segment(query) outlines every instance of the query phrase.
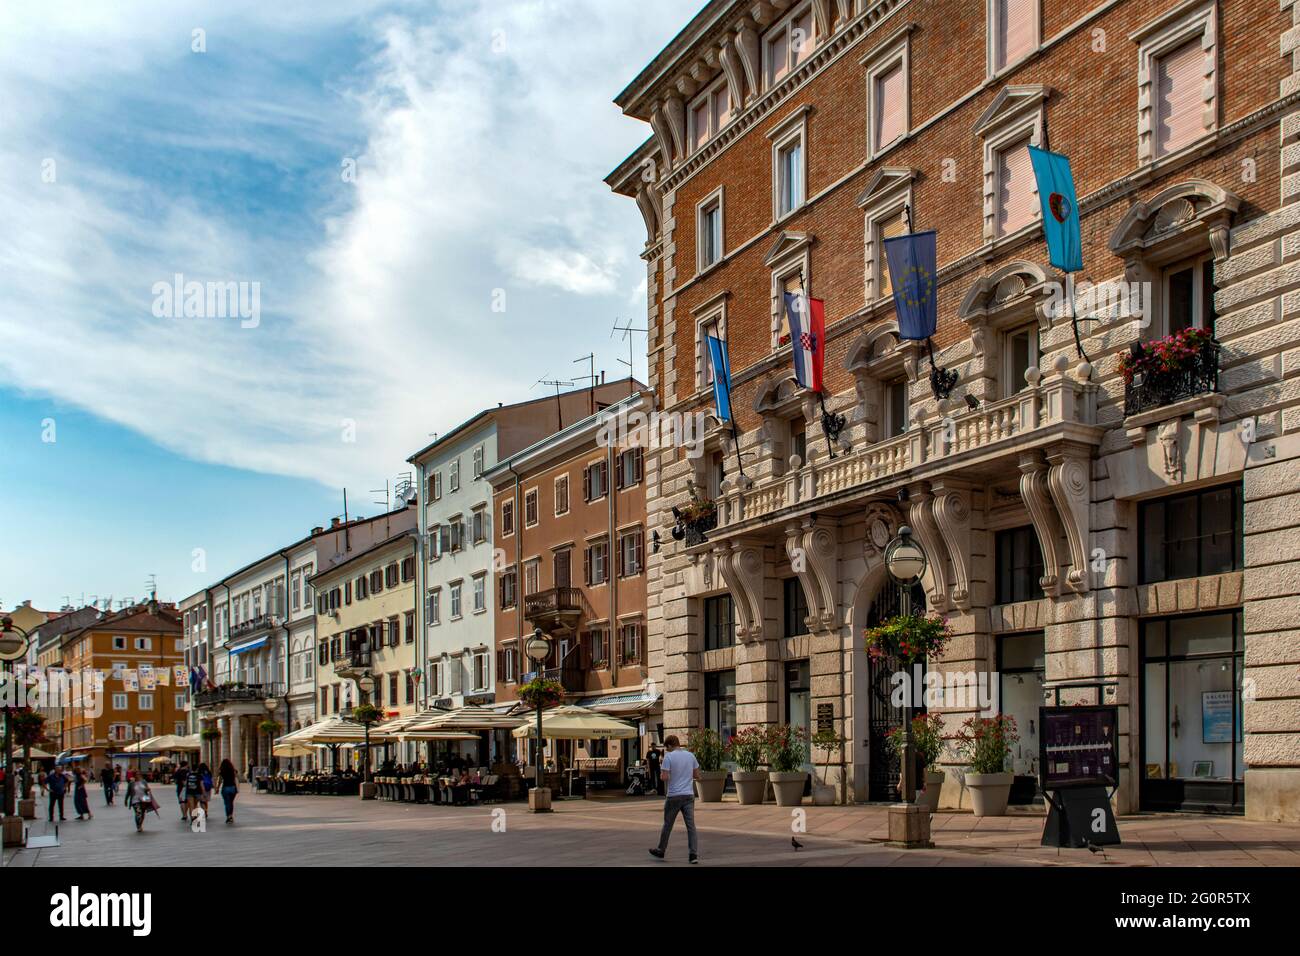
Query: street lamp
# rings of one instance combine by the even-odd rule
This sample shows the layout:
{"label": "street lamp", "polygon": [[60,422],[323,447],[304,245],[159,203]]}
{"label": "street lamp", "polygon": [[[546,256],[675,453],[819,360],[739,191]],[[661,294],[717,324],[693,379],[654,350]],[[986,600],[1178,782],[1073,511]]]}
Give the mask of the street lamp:
{"label": "street lamp", "polygon": [[[551,642],[540,628],[535,628],[533,635],[525,644],[524,649],[529,659],[533,661],[539,673],[541,663],[546,660],[551,651]],[[537,778],[534,786],[539,790],[543,787],[544,775],[542,753],[543,740],[542,731],[542,716],[543,712],[541,695],[537,696],[537,717],[535,761]]]}
{"label": "street lamp", "polygon": [[142,743],[144,739],[144,726],[141,722],[134,725],[134,729],[136,740],[137,766],[137,776],[142,776],[142,769],[141,765],[142,753]]}
{"label": "street lamp", "polygon": [[[29,636],[26,630],[14,624],[11,618],[7,616],[0,619],[0,662],[3,666],[3,696],[16,695],[17,686],[9,687],[16,679],[13,673],[12,662],[25,658],[29,645]],[[12,762],[12,706],[6,701],[3,706],[5,718],[3,751],[4,757],[3,805],[0,809],[0,817],[4,818],[3,828],[6,836],[14,826],[9,820],[14,817],[14,778]],[[18,841],[21,841],[21,824],[18,824]],[[7,846],[11,841],[5,838],[4,842]]]}
{"label": "street lamp", "polygon": [[[370,697],[376,686],[375,678],[367,672],[357,679],[358,688],[362,696],[362,704],[369,704]],[[363,721],[365,740],[364,746],[363,783],[370,784],[370,747],[369,738],[370,720]]]}
{"label": "street lamp", "polygon": [[[887,571],[900,588],[900,613],[908,617],[912,612],[911,603],[912,589],[925,573],[928,563],[925,552],[911,537],[911,529],[905,525],[899,528],[897,537],[887,545],[884,556]],[[913,697],[917,688],[911,687],[904,700],[904,743],[900,759],[902,767],[902,794],[903,802],[910,805],[915,803],[916,789],[914,750],[915,745],[912,731],[913,709]]]}
{"label": "street lamp", "polygon": [[[268,760],[267,764],[272,776],[276,773],[275,757],[273,752],[274,742],[273,733],[268,726],[268,751],[267,756]],[[272,720],[277,709],[280,703],[279,699],[269,695],[264,701],[264,706],[268,713],[268,721]]]}

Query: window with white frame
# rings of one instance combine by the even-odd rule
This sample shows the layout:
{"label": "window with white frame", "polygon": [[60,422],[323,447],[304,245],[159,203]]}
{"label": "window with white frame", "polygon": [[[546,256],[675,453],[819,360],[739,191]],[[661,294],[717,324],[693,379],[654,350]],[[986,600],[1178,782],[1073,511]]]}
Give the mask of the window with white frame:
{"label": "window with white frame", "polygon": [[138,637],[135,641],[135,649],[141,651],[150,651],[152,648],[152,642],[151,638],[143,637]]}
{"label": "window with white frame", "polygon": [[766,84],[769,88],[779,82],[813,54],[816,42],[816,30],[812,4],[808,3],[799,7],[769,30],[763,37],[763,61]]}
{"label": "window with white frame", "polygon": [[434,588],[429,590],[426,600],[426,617],[430,626],[436,625],[440,623],[441,588]]}
{"label": "window with white frame", "polygon": [[983,139],[984,167],[984,241],[990,242],[1032,225],[1041,215],[1037,187],[1027,147],[1041,145],[1045,114],[1045,101],[1050,91],[1044,85],[1005,86],[976,124],[975,132]]}
{"label": "window with white frame", "polygon": [[455,458],[451,463],[449,471],[449,487],[451,492],[458,492],[460,485],[460,477],[459,458]]}
{"label": "window with white frame", "polygon": [[127,650],[127,638],[124,636],[112,636],[112,648],[115,650]]}
{"label": "window with white frame", "polygon": [[473,609],[475,613],[481,612],[486,610],[486,576],[483,572],[474,576],[472,580]]}
{"label": "window with white frame", "polygon": [[777,220],[784,218],[803,206],[805,199],[805,144],[804,127],[800,125],[780,141],[774,143],[773,150],[774,180],[774,213]]}
{"label": "window with white frame", "polygon": [[112,705],[114,710],[126,710],[128,706],[128,699],[126,693],[116,693],[112,695]]}
{"label": "window with white frame", "polygon": [[724,252],[723,188],[719,187],[699,204],[697,208],[697,271],[704,271],[720,261]]}
{"label": "window with white frame", "polygon": [[722,130],[733,116],[730,89],[724,76],[692,100],[689,110],[689,132],[690,148],[692,152],[696,151]]}
{"label": "window with white frame", "polygon": [[484,507],[478,507],[472,512],[471,523],[471,527],[472,539],[474,543],[483,543],[486,539],[486,519]]}
{"label": "window with white frame", "polygon": [[903,209],[898,207],[871,221],[874,275],[879,277],[876,287],[876,298],[888,298],[892,293],[892,283],[888,267],[888,261],[884,246],[885,240],[904,235],[906,231],[906,217]]}
{"label": "window with white frame", "polygon": [[996,187],[995,235],[999,237],[1011,234],[1034,221],[1039,212],[1039,203],[1033,171],[1028,150],[1031,138],[1025,137],[997,150],[995,167]]}
{"label": "window with white frame", "polygon": [[569,475],[563,475],[554,479],[554,515],[559,516],[569,512]]}
{"label": "window with white frame", "polygon": [[502,536],[510,536],[514,534],[514,501],[507,499],[502,501],[501,510],[501,530]]}
{"label": "window with white frame", "polygon": [[884,438],[893,438],[905,433],[908,426],[909,408],[908,385],[906,378],[898,378],[885,383],[883,387],[884,397]]}
{"label": "window with white frame", "polygon": [[888,38],[879,50],[865,59],[867,85],[868,157],[874,158],[909,132],[910,126],[910,61],[908,37],[910,26],[904,28],[902,39]]}
{"label": "window with white frame", "polygon": [[540,560],[534,559],[524,564],[524,592],[525,596],[534,594],[539,591]]}
{"label": "window with white frame", "polygon": [[1029,323],[1007,331],[1003,335],[1003,394],[1008,397],[1028,387],[1025,377],[1027,369],[1038,365],[1038,328],[1036,323]]}
{"label": "window with white frame", "polygon": [[714,379],[714,370],[707,340],[711,336],[725,342],[727,333],[726,321],[728,293],[724,292],[713,297],[693,310],[696,326],[696,368],[695,385],[697,390],[711,389]]}
{"label": "window with white frame", "polygon": [[478,478],[483,474],[484,468],[484,448],[481,444],[473,450],[472,461],[473,477]]}
{"label": "window with white frame", "polygon": [[488,659],[486,650],[475,651],[473,655],[473,678],[475,690],[484,690],[488,685]]}
{"label": "window with white frame", "polygon": [[138,705],[141,710],[152,710],[154,706],[154,695],[151,693],[139,693]]}
{"label": "window with white frame", "polygon": [[1191,260],[1187,260],[1163,269],[1162,286],[1163,315],[1166,334],[1172,334],[1187,328],[1205,329],[1213,333],[1215,320],[1213,272],[1213,259],[1210,254]]}
{"label": "window with white frame", "polygon": [[1040,18],[1039,0],[987,0],[988,22],[988,73],[992,76],[1015,64],[1038,48],[1040,40]]}
{"label": "window with white frame", "polygon": [[1176,7],[1131,36],[1139,45],[1138,81],[1139,85],[1139,161],[1148,162],[1181,150],[1217,128],[1218,97],[1216,4],[1210,0],[1190,7],[1186,4]]}
{"label": "window with white frame", "polygon": [[533,527],[537,525],[539,520],[538,513],[538,493],[536,488],[526,490],[524,499],[525,507],[525,527]]}
{"label": "window with white frame", "polygon": [[462,616],[462,582],[455,582],[450,585],[450,615],[453,620],[458,619]]}

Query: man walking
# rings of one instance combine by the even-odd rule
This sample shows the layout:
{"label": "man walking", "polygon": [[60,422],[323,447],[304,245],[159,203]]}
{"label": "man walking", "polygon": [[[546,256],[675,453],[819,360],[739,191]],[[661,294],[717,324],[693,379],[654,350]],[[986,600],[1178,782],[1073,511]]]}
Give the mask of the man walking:
{"label": "man walking", "polygon": [[699,764],[691,752],[680,748],[679,739],[674,735],[669,735],[664,742],[667,752],[661,766],[660,777],[667,785],[667,795],[664,808],[664,822],[658,847],[650,849],[649,853],[659,859],[664,859],[667,846],[678,814],[682,815],[687,829],[689,858],[689,863],[698,863],[698,845],[694,817],[694,781],[700,778]]}
{"label": "man walking", "polygon": [[46,785],[48,796],[48,821],[53,822],[55,809],[57,805],[60,821],[65,820],[64,801],[67,784],[67,779],[62,771],[56,768],[47,778]]}

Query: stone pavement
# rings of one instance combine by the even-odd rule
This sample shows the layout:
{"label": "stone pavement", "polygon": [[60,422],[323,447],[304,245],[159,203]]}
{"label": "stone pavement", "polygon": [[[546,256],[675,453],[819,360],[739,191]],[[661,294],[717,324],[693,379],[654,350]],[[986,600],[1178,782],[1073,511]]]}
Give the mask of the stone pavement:
{"label": "stone pavement", "polygon": [[[235,826],[226,826],[219,814],[205,833],[192,833],[181,823],[174,804],[147,818],[144,834],[136,833],[128,810],[97,806],[92,822],[67,821],[60,827],[60,847],[4,851],[5,866],[335,865],[541,865],[545,866],[686,865],[686,835],[679,820],[665,864],[652,859],[645,850],[657,842],[662,803],[652,799],[558,800],[552,815],[530,815],[522,803],[466,808],[367,802],[354,798],[267,795],[244,788],[238,800]],[[731,802],[695,805],[703,865],[797,866],[1300,866],[1300,825],[1264,824],[1231,817],[1148,815],[1120,818],[1122,846],[1095,853],[1039,847],[1043,816],[1035,812],[978,820],[968,813],[938,813],[931,820],[935,849],[906,851],[884,845],[887,809],[883,806],[801,807],[803,832],[794,832],[795,812],[770,805],[745,807]],[[33,835],[48,832],[43,818],[31,825]],[[804,848],[791,847],[792,832]]]}

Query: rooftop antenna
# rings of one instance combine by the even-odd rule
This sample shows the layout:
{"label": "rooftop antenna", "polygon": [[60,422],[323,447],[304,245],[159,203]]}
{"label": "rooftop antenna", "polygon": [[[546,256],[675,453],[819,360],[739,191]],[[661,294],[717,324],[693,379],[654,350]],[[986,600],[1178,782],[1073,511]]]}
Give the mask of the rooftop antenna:
{"label": "rooftop antenna", "polygon": [[585,362],[589,363],[589,376],[575,376],[575,380],[580,379],[586,379],[589,383],[589,415],[595,415],[595,398],[594,391],[596,384],[596,378],[594,366],[594,352],[576,359],[573,364]]}
{"label": "rooftop antenna", "polygon": [[629,371],[629,396],[635,394],[635,381],[633,359],[633,341],[631,333],[639,333],[648,334],[648,328],[638,327],[630,325],[624,326],[619,326],[617,317],[611,332],[612,339],[614,332],[622,332],[624,341],[628,343],[629,359],[625,362],[621,359],[617,360],[622,364],[627,364]]}
{"label": "rooftop antenna", "polygon": [[558,431],[563,429],[563,424],[562,405],[560,399],[560,391],[561,387],[573,387],[574,381],[552,380],[548,380],[544,378],[538,381],[534,386],[540,385],[553,386],[556,388],[556,400]]}
{"label": "rooftop antenna", "polygon": [[156,574],[149,574],[145,583],[146,587],[152,598],[156,599],[157,593]]}
{"label": "rooftop antenna", "polygon": [[348,515],[347,492],[346,487],[343,488],[343,503],[344,507],[343,518],[344,541],[345,545],[344,552],[350,551],[350,536],[348,528],[349,519]]}
{"label": "rooftop antenna", "polygon": [[369,492],[375,496],[382,491],[385,497],[381,500],[377,499],[372,499],[372,503],[379,505],[383,505],[385,516],[385,538],[390,537],[390,528],[391,520],[388,516],[391,504],[390,483],[386,478],[384,489],[373,489]]}

